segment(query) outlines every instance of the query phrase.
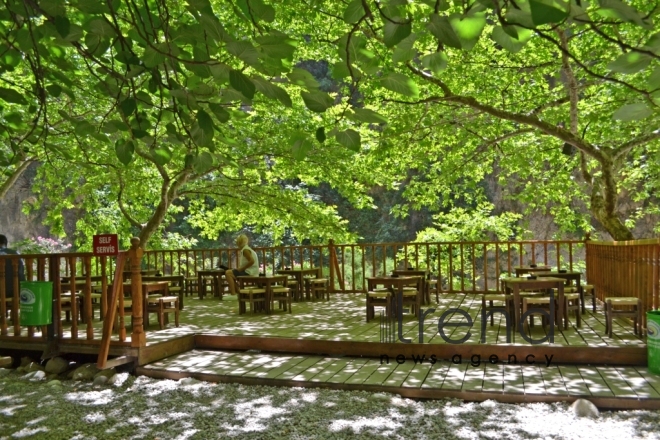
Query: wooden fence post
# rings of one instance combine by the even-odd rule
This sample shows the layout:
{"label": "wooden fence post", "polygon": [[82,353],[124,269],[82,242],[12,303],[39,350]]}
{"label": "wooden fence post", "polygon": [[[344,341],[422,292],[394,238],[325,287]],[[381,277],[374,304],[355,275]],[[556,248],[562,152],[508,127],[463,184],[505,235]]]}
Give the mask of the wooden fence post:
{"label": "wooden fence post", "polygon": [[134,236],[131,240],[131,247],[129,253],[131,276],[132,310],[132,324],[131,347],[141,347],[146,345],[146,339],[144,331],[143,300],[142,290],[141,267],[142,258],[144,250],[140,246],[140,239]]}
{"label": "wooden fence post", "polygon": [[[329,239],[328,245],[329,251],[329,269],[330,285],[330,289],[331,293],[335,293],[335,277],[333,260],[334,252],[334,248],[333,239]],[[322,258],[322,253],[321,255],[321,260]]]}

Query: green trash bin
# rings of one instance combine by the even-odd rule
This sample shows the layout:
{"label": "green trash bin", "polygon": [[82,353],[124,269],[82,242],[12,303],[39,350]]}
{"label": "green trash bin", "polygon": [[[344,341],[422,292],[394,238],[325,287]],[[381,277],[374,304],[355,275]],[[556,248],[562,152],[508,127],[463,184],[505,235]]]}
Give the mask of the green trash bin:
{"label": "green trash bin", "polygon": [[52,323],[52,293],[53,289],[52,282],[38,281],[22,281],[20,284],[20,326],[37,326],[48,325]]}
{"label": "green trash bin", "polygon": [[648,367],[649,371],[656,374],[660,374],[660,311],[647,311],[647,339],[648,361]]}

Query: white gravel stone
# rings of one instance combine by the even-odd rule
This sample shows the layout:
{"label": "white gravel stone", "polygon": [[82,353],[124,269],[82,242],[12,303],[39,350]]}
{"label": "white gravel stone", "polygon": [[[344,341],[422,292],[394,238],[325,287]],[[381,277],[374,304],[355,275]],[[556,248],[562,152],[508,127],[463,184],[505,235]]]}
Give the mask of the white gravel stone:
{"label": "white gravel stone", "polygon": [[577,417],[599,418],[599,411],[597,407],[593,403],[588,400],[584,399],[577,399],[571,406],[571,408]]}
{"label": "white gravel stone", "polygon": [[0,438],[32,438],[103,439],[108,438],[165,439],[354,439],[516,439],[583,440],[660,439],[660,411],[605,411],[596,419],[576,416],[567,403],[502,404],[491,400],[479,403],[463,402],[457,399],[416,401],[385,393],[374,394],[362,391],[347,392],[321,389],[282,388],[188,381],[158,380],[119,373],[111,378],[116,381],[113,387],[96,388],[89,382],[64,381],[58,386],[21,380],[15,372],[0,380]]}

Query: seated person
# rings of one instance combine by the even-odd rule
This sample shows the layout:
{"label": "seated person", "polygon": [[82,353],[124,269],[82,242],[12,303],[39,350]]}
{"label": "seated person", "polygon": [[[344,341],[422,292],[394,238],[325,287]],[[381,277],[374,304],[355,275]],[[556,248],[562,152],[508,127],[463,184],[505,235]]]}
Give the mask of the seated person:
{"label": "seated person", "polygon": [[226,270],[225,275],[228,285],[230,294],[235,295],[238,290],[236,284],[236,276],[259,276],[259,271],[258,258],[256,252],[248,246],[248,238],[245,234],[241,234],[236,240],[236,246],[240,249],[239,254],[238,268]]}
{"label": "seated person", "polygon": [[[13,264],[10,259],[5,259],[5,276],[6,298],[12,298],[14,295],[14,273]],[[8,241],[5,235],[0,234],[0,255],[19,255],[17,251],[8,248]],[[25,281],[24,268],[24,264],[21,258],[18,265],[18,275],[19,281]]]}

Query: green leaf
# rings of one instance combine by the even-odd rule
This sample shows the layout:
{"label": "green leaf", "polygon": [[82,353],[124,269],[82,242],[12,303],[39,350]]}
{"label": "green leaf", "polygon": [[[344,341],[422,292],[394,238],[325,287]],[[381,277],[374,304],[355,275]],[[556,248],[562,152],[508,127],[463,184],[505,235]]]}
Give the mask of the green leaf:
{"label": "green leaf", "polygon": [[230,117],[229,113],[228,113],[222,105],[214,103],[210,103],[209,106],[210,109],[216,117],[221,123],[224,123],[228,121]]}
{"label": "green leaf", "polygon": [[362,0],[353,0],[347,7],[344,12],[343,17],[344,21],[349,24],[353,24],[358,22],[365,14],[365,11],[362,4]]}
{"label": "green leaf", "polygon": [[106,122],[102,128],[102,131],[105,133],[110,134],[114,133],[118,131],[125,131],[123,132],[129,131],[129,127],[124,122],[117,120],[113,120]]}
{"label": "green leaf", "polygon": [[60,35],[63,38],[67,37],[70,32],[71,25],[68,19],[64,16],[56,16],[54,19],[54,25],[57,31]]}
{"label": "green leaf", "polygon": [[399,17],[393,17],[389,20],[384,18],[385,23],[384,28],[384,42],[386,47],[390,48],[396,45],[411,34],[411,21],[403,22],[404,20]]}
{"label": "green leaf", "polygon": [[348,129],[343,131],[337,132],[335,135],[336,140],[342,145],[352,151],[359,152],[361,144],[361,139],[360,135],[356,130]]}
{"label": "green leaf", "polygon": [[90,123],[87,121],[83,120],[76,123],[74,132],[79,136],[84,137],[86,136],[91,135],[96,131],[96,128]]}
{"label": "green leaf", "polygon": [[568,17],[568,11],[563,6],[552,0],[529,0],[532,20],[535,25],[538,26],[549,23],[559,23]]}
{"label": "green leaf", "polygon": [[197,101],[193,94],[184,89],[175,89],[170,91],[170,95],[178,100],[179,102],[193,110],[196,110],[198,107]]}
{"label": "green leaf", "polygon": [[245,75],[241,72],[236,70],[231,70],[229,74],[229,78],[230,86],[236,90],[240,92],[249,99],[253,99],[255,92],[255,84]]}
{"label": "green leaf", "polygon": [[135,111],[136,107],[136,101],[132,98],[128,98],[126,99],[120,103],[120,108],[123,114],[127,117],[129,116]]}
{"label": "green leaf", "polygon": [[382,77],[380,82],[381,86],[396,93],[409,97],[416,98],[419,94],[419,89],[412,79],[400,73],[390,73]]}
{"label": "green leaf", "polygon": [[293,40],[277,35],[269,35],[267,36],[257,37],[256,40],[259,44],[259,48],[263,51],[266,56],[278,59],[292,59],[296,48],[296,44]]}
{"label": "green leaf", "polygon": [[0,87],[0,99],[10,103],[26,105],[28,103],[24,96],[15,90],[7,88]]}
{"label": "green leaf", "polygon": [[442,43],[447,46],[460,49],[462,46],[458,36],[452,27],[448,18],[443,16],[442,17],[436,14],[432,14],[430,23],[427,25],[427,29]]}
{"label": "green leaf", "polygon": [[650,64],[652,59],[647,55],[636,52],[629,52],[621,55],[615,60],[609,63],[606,67],[610,70],[621,73],[630,74],[638,72],[646,68]]}
{"label": "green leaf", "polygon": [[630,121],[642,120],[654,113],[645,103],[636,103],[632,104],[625,105],[616,110],[613,115],[613,119],[623,121],[625,122]]}
{"label": "green leaf", "polygon": [[207,136],[213,137],[214,128],[213,126],[213,122],[209,114],[204,111],[205,110],[200,109],[197,113],[197,122],[202,130],[204,131]]}
{"label": "green leaf", "polygon": [[378,113],[372,110],[364,108],[353,108],[353,114],[349,116],[352,119],[357,121],[366,123],[383,124],[387,124],[388,122],[386,118]]}
{"label": "green leaf", "polygon": [[470,16],[462,16],[459,14],[455,14],[450,18],[450,22],[456,34],[459,38],[462,49],[471,50],[475,45],[477,43],[486,23],[485,15],[480,13]]}
{"label": "green leaf", "polygon": [[60,96],[63,88],[56,84],[52,84],[46,87],[46,88],[50,95],[56,98]]}
{"label": "green leaf", "polygon": [[159,146],[161,147],[156,148],[151,151],[151,156],[154,162],[159,166],[163,166],[170,162],[172,158],[172,152],[168,148],[164,146]]}
{"label": "green leaf", "polygon": [[134,144],[132,140],[118,140],[115,144],[115,150],[117,157],[122,164],[127,165],[131,162],[135,148],[134,149]]}
{"label": "green leaf", "polygon": [[301,95],[306,106],[312,111],[321,113],[323,112],[334,104],[334,100],[331,96],[324,92],[320,91],[315,91],[311,92],[301,92]]}
{"label": "green leaf", "polygon": [[446,54],[443,52],[437,52],[435,53],[429,54],[423,57],[421,60],[423,66],[428,69],[435,75],[439,75],[441,71],[447,67],[448,61]]}
{"label": "green leaf", "polygon": [[198,20],[204,31],[213,39],[217,42],[223,42],[226,38],[226,32],[224,28],[218,19],[214,16],[202,13]]}
{"label": "green leaf", "polygon": [[214,130],[209,131],[204,130],[199,124],[197,120],[192,126],[190,132],[192,138],[196,145],[203,147],[208,147],[212,145]]}
{"label": "green leaf", "polygon": [[166,55],[151,47],[148,47],[145,51],[142,57],[143,62],[145,67],[149,68],[153,68],[162,63],[166,60]]}
{"label": "green leaf", "polygon": [[415,57],[416,53],[413,47],[415,42],[417,38],[417,35],[413,33],[401,41],[397,46],[392,56],[393,62],[397,63],[411,60]]}
{"label": "green leaf", "polygon": [[313,148],[313,143],[304,135],[300,134],[293,137],[292,149],[293,157],[297,160],[303,160],[306,156],[309,151]]}
{"label": "green leaf", "polygon": [[296,85],[304,87],[311,91],[317,90],[319,88],[319,84],[317,80],[307,70],[300,68],[294,68],[287,76],[291,82]]}
{"label": "green leaf", "polygon": [[350,76],[350,71],[345,61],[338,61],[332,65],[332,78],[337,79],[335,80],[340,80],[349,76]]}
{"label": "green leaf", "polygon": [[320,127],[316,130],[315,135],[316,139],[321,143],[324,143],[326,139],[325,129],[324,127]]}
{"label": "green leaf", "polygon": [[226,47],[228,52],[250,65],[259,65],[259,54],[250,42],[246,41],[236,41],[234,42],[227,43]]}
{"label": "green leaf", "polygon": [[282,88],[262,78],[258,77],[253,77],[252,80],[256,87],[256,89],[267,97],[271,99],[276,99],[280,101],[284,106],[288,107],[292,107],[292,102],[290,97],[288,93]]}
{"label": "green leaf", "polygon": [[96,35],[101,38],[111,38],[115,36],[115,31],[113,27],[108,23],[104,20],[99,18],[100,19],[95,19],[88,23],[86,29],[91,33]]}
{"label": "green leaf", "polygon": [[517,53],[524,47],[525,43],[524,43],[512,38],[501,26],[495,26],[491,35],[492,40],[506,50],[512,53]]}
{"label": "green leaf", "polygon": [[660,67],[656,67],[651,74],[647,80],[647,83],[650,91],[654,91],[655,90],[660,89]]}
{"label": "green leaf", "polygon": [[208,152],[204,152],[193,159],[193,170],[198,174],[203,174],[210,169],[214,164],[214,160],[212,155]]}
{"label": "green leaf", "polygon": [[634,8],[620,0],[599,0],[599,2],[601,9],[597,11],[600,15],[607,17],[616,18],[633,23],[646,29],[653,29],[653,22],[645,21],[642,15]]}
{"label": "green leaf", "polygon": [[110,11],[105,2],[97,0],[78,0],[73,6],[80,10],[82,12],[90,14],[98,14],[109,13]]}

